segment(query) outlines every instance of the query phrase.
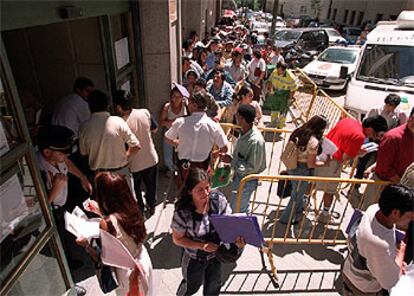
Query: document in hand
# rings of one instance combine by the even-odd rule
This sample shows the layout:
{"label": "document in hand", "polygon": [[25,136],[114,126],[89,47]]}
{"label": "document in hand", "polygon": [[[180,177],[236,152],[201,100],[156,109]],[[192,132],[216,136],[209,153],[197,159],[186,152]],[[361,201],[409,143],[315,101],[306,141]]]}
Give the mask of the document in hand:
{"label": "document in hand", "polygon": [[321,145],[322,149],[322,153],[318,156],[321,161],[326,161],[329,155],[330,156],[334,155],[338,149],[338,147],[330,140],[325,137],[322,139],[322,143]]}
{"label": "document in hand", "polygon": [[80,237],[84,237],[88,239],[95,238],[99,238],[99,220],[95,219],[88,219],[84,212],[78,207],[75,207],[72,213],[65,212],[64,216],[65,220],[65,227],[67,231],[68,231],[78,238]]}
{"label": "document in hand", "polygon": [[246,243],[260,248],[264,242],[264,238],[259,226],[256,216],[226,215],[211,215],[211,221],[220,238],[222,242],[227,243],[234,243],[237,237],[241,236],[245,239]]}
{"label": "document in hand", "polygon": [[135,261],[132,255],[120,240],[115,237],[109,233],[101,229],[100,228],[101,246],[102,244],[101,253],[101,258],[102,262],[106,265],[124,269],[135,269],[136,265]]}

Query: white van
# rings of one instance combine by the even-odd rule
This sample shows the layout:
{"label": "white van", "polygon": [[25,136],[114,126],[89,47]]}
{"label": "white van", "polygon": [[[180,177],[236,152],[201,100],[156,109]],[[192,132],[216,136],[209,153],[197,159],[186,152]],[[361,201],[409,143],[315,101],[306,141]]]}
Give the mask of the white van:
{"label": "white van", "polygon": [[352,115],[361,120],[372,108],[382,105],[386,96],[391,93],[397,94],[403,99],[399,108],[403,111],[408,114],[414,106],[414,11],[402,11],[397,20],[398,21],[391,21],[379,22],[374,30],[368,34],[367,41],[362,49],[362,53],[358,62],[356,70],[349,84],[345,98],[345,108],[349,110]]}

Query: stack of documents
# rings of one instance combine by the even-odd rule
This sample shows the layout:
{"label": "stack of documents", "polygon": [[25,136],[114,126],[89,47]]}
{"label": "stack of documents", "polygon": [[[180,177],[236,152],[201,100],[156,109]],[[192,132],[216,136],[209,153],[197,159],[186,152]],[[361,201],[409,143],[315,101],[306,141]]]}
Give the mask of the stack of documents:
{"label": "stack of documents", "polygon": [[243,237],[247,244],[249,244],[261,248],[264,242],[263,234],[260,229],[256,216],[250,216],[235,214],[231,215],[212,215],[210,219],[222,242],[227,243],[234,243],[238,237]]}
{"label": "stack of documents", "polygon": [[89,240],[92,238],[99,238],[99,219],[89,219],[83,211],[79,207],[75,207],[72,213],[66,211],[64,215],[65,221],[65,227],[67,231],[68,231],[78,238],[83,237]]}

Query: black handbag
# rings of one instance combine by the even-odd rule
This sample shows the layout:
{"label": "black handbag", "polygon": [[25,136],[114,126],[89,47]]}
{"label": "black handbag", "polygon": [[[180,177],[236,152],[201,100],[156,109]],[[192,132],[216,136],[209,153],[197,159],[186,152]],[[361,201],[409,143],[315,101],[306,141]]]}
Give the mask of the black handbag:
{"label": "black handbag", "polygon": [[[99,262],[95,262],[95,269],[97,278],[101,289],[104,294],[108,293],[114,290],[118,287],[118,284],[116,280],[116,276],[113,271],[112,267],[103,264],[101,260],[99,258]],[[100,247],[98,244],[95,248],[98,254],[98,257],[100,257]]]}
{"label": "black handbag", "polygon": [[215,253],[216,257],[217,260],[223,264],[232,263],[236,262],[240,257],[242,253],[243,249],[239,249],[233,242],[232,244],[231,242],[229,250],[224,244],[221,244]]}
{"label": "black handbag", "polygon": [[[283,199],[287,197],[291,196],[292,190],[292,185],[290,180],[280,180],[278,181],[277,194],[278,196]],[[285,170],[280,172],[280,175],[288,175],[288,172]]]}

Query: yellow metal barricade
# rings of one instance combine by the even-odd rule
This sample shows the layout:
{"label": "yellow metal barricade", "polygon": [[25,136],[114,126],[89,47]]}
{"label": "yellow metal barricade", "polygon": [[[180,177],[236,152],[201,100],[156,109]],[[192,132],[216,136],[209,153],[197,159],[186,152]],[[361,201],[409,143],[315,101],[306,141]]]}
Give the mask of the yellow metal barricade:
{"label": "yellow metal barricade", "polygon": [[345,109],[334,100],[324,91],[318,88],[318,87],[300,68],[292,71],[296,76],[299,87],[294,96],[294,100],[292,104],[294,108],[298,112],[291,111],[293,117],[293,121],[298,125],[305,123],[314,115],[324,115],[329,120],[329,128],[333,127],[340,119],[351,116]]}
{"label": "yellow metal barricade", "polygon": [[[252,194],[250,200],[249,214],[257,216],[265,241],[265,245],[261,251],[267,254],[273,276],[277,281],[277,273],[273,255],[274,247],[279,244],[333,245],[340,244],[346,244],[346,237],[345,230],[353,213],[353,209],[360,209],[365,210],[368,206],[377,202],[381,191],[389,183],[382,181],[351,179],[294,176],[276,175],[272,176],[260,175],[249,175],[241,180],[238,192],[238,198],[235,213],[240,209],[242,193],[247,182],[255,180],[259,181],[261,185]],[[304,181],[307,188],[304,196],[303,209],[295,210],[295,203],[292,199],[292,207],[286,225],[279,220],[291,197],[282,198],[277,195],[278,186],[287,186],[287,182],[296,182],[298,189]],[[331,186],[335,187],[329,214],[322,213],[324,194]],[[296,214],[297,224],[290,223]],[[321,217],[325,219],[323,222]]]}

